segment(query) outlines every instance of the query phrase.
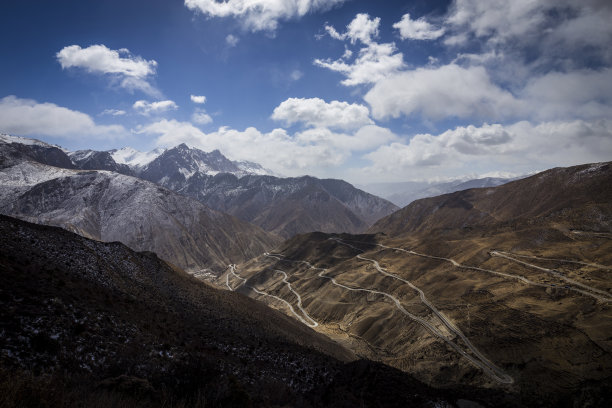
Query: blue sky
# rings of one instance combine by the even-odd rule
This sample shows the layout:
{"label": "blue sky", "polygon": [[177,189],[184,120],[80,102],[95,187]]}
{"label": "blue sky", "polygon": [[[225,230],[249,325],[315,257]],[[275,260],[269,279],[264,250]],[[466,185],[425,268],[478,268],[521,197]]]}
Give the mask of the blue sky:
{"label": "blue sky", "polygon": [[174,0],[134,0],[90,2],[61,0],[32,2],[3,2],[0,8],[0,132],[36,138],[71,149],[108,149],[129,146],[142,150],[183,143],[206,150],[219,149],[231,159],[256,161],[280,174],[343,178],[358,183],[522,174],[551,167],[612,159],[612,5],[604,0],[515,0],[388,1],[328,0]]}

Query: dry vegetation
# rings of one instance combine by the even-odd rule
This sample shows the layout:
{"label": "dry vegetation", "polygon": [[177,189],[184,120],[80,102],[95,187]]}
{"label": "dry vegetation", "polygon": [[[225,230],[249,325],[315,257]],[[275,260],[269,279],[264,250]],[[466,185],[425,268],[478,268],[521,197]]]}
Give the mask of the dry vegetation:
{"label": "dry vegetation", "polygon": [[[261,256],[238,268],[240,276],[249,280],[244,284],[233,276],[224,275],[217,280],[218,285],[231,287],[291,314],[268,297],[254,292],[249,286],[285,299],[296,307],[295,295],[291,294],[275,270],[285,271],[294,290],[301,295],[305,312],[320,325],[314,329],[330,336],[359,355],[399,368],[434,386],[458,384],[503,390],[530,406],[600,406],[610,400],[612,386],[612,242],[610,238],[610,221],[612,217],[612,170],[609,163],[554,170],[493,189],[476,189],[418,201],[377,223],[370,231],[382,234],[352,235],[306,234],[288,241],[277,249],[278,256]],[[406,281],[421,289],[426,299],[462,333],[484,357],[514,381],[507,383],[487,373],[455,349],[444,336],[472,357],[477,356],[452,328],[445,324]],[[421,318],[432,326],[433,331],[407,314]],[[391,296],[398,300],[406,314],[392,300]],[[386,274],[378,270],[372,260],[377,262]]]}

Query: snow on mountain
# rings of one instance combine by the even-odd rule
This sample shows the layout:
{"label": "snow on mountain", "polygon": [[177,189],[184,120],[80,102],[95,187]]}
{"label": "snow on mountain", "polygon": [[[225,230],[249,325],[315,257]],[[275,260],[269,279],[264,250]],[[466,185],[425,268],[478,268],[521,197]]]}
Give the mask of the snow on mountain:
{"label": "snow on mountain", "polygon": [[175,193],[147,181],[112,171],[90,170],[68,170],[27,160],[0,170],[0,213],[40,224],[59,226],[89,238],[104,241],[119,241],[138,251],[150,251],[189,272],[196,272],[208,268],[219,271],[232,262],[241,262],[273,247],[279,240],[257,227],[220,212],[214,211],[197,201]]}
{"label": "snow on mountain", "polygon": [[25,145],[33,145],[47,147],[59,147],[54,145],[53,145],[34,139],[27,138],[5,134],[0,134],[0,142],[9,143],[17,143]]}
{"label": "snow on mountain", "polygon": [[239,169],[246,174],[259,175],[270,175],[280,177],[280,176],[272,171],[261,166],[260,164],[248,161],[237,161],[234,162]]}
{"label": "snow on mountain", "polygon": [[69,152],[68,155],[77,168],[85,170],[103,170],[112,171],[126,175],[133,176],[137,175],[128,165],[119,163],[116,162],[108,151],[80,150],[75,152]]}
{"label": "snow on mountain", "polygon": [[117,163],[127,165],[134,170],[140,169],[142,168],[154,160],[160,155],[165,152],[166,149],[162,148],[158,148],[147,152],[141,152],[130,147],[123,147],[125,148],[110,150],[109,152],[113,158]]}

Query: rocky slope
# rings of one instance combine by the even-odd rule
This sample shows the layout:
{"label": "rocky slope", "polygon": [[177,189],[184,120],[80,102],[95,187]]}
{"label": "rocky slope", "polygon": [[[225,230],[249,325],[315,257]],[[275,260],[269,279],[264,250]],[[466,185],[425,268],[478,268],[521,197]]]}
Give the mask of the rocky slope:
{"label": "rocky slope", "polygon": [[210,209],[196,201],[177,194],[146,181],[112,172],[96,171],[67,170],[28,161],[0,170],[0,213],[39,223],[60,226],[90,238],[105,241],[120,241],[136,250],[154,251],[162,258],[192,273],[205,273],[208,268],[219,272],[229,263],[247,260],[276,244],[279,240],[257,227],[225,214]]}
{"label": "rocky slope", "polygon": [[259,226],[284,238],[288,238],[296,234],[313,231],[336,232],[340,231],[353,232],[363,231],[377,219],[396,210],[394,205],[386,201],[354,188],[350,184],[340,180],[322,180],[307,176],[296,178],[279,178],[271,176],[246,176],[239,178],[230,174],[220,174],[214,177],[194,175],[178,192],[193,197],[211,207],[231,214]]}
{"label": "rocky slope", "polygon": [[299,233],[314,231],[337,232],[360,232],[382,217],[398,209],[392,203],[364,192],[341,180],[320,180],[313,177],[283,178],[266,175],[261,167],[252,163],[247,163],[248,173],[241,168],[239,163],[230,161],[218,151],[206,153],[183,144],[164,152],[140,171],[140,177],[196,199],[210,207],[230,214],[259,226],[282,237],[287,238]]}
{"label": "rocky slope", "polygon": [[136,174],[128,165],[119,163],[116,162],[110,152],[103,151],[83,150],[72,152],[68,153],[68,155],[77,168],[85,170],[104,170],[111,171],[130,176],[135,176]]}
{"label": "rocky slope", "polygon": [[72,169],[77,168],[65,152],[58,147],[37,140],[0,134],[0,169],[19,163],[25,160],[29,160],[61,168]]}
{"label": "rocky slope", "polygon": [[469,190],[417,201],[375,224],[368,235],[304,234],[287,241],[275,250],[228,271],[216,281],[219,287],[240,292],[267,303],[308,326],[331,337],[359,355],[382,362],[405,371],[432,385],[456,384],[503,390],[527,406],[573,407],[605,405],[610,398],[612,363],[612,222],[612,193],[609,162],[549,171],[498,187]]}
{"label": "rocky slope", "polygon": [[0,215],[0,406],[125,407],[211,406],[226,407],[339,407],[372,406],[398,407],[467,406],[476,402],[492,406],[506,405],[505,395],[471,389],[457,390],[435,390],[394,369],[368,361],[346,362],[354,359],[352,354],[328,339],[292,319],[240,294],[218,291],[166,264],[151,253],[136,253],[121,244],[92,241],[58,228],[35,225]]}

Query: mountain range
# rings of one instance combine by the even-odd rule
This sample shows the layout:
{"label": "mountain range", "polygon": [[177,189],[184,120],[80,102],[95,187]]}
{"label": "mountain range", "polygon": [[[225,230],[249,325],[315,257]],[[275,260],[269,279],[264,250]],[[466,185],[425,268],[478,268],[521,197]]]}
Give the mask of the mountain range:
{"label": "mountain range", "polygon": [[[145,153],[129,148],[107,151],[84,150],[73,152],[63,152],[60,148],[18,137],[2,136],[0,143],[3,149],[20,149],[29,153],[21,153],[22,157],[42,163],[69,169],[94,170],[106,170],[147,180],[180,194],[194,198],[212,209],[224,212],[255,225],[282,238],[288,238],[296,234],[315,231],[357,233],[365,230],[380,218],[399,209],[394,204],[358,189],[341,180],[322,179],[307,176],[294,178],[275,177],[270,171],[255,163],[244,161],[230,161],[217,150],[208,153],[182,144],[170,149],[159,149]],[[34,148],[40,151],[34,156]],[[41,157],[51,153],[51,157]]]}
{"label": "mountain range", "polygon": [[13,143],[0,143],[0,212],[33,222],[63,227],[86,237],[104,241],[119,241],[136,250],[154,252],[164,259],[190,272],[200,274],[222,270],[228,263],[245,261],[280,242],[278,238],[253,225],[226,214],[210,209],[197,201],[178,194],[147,181],[115,172],[99,170],[82,170],[57,167],[44,163],[70,165],[57,147],[39,144]]}
{"label": "mountain range", "polygon": [[233,162],[224,157],[218,150],[208,153],[181,144],[164,152],[138,170],[139,177],[193,198],[216,210],[226,212],[284,238],[288,238],[296,234],[315,231],[336,232],[340,231],[357,232],[363,231],[381,217],[390,214],[399,208],[389,202],[364,192],[341,180],[326,179],[322,180],[312,177],[283,178],[262,174],[266,171],[257,164],[246,162]]}

